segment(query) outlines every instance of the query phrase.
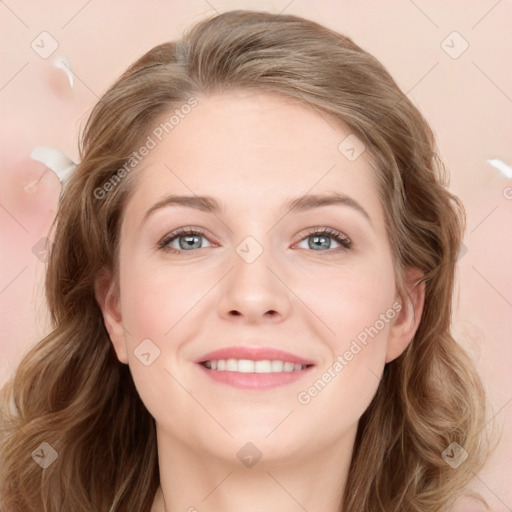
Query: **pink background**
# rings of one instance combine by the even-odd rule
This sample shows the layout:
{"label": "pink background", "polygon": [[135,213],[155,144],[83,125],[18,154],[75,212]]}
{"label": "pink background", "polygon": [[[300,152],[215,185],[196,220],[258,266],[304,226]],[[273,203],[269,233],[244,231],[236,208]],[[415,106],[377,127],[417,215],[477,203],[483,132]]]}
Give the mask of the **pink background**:
{"label": "pink background", "polygon": [[[295,14],[309,18],[345,34],[385,64],[395,80],[431,124],[437,136],[441,154],[451,174],[451,188],[463,201],[467,210],[466,253],[459,259],[454,321],[456,333],[475,358],[490,397],[489,425],[502,432],[500,444],[484,469],[476,475],[471,486],[483,494],[494,511],[512,511],[512,330],[510,326],[512,315],[512,178],[501,175],[487,160],[500,159],[512,166],[512,67],[512,4],[511,0],[451,1],[309,1],[301,0],[268,1],[200,0],[175,2],[63,1],[10,0],[0,3],[0,117],[2,121],[0,128],[0,236],[3,249],[0,270],[1,351],[0,384],[9,376],[27,349],[48,331],[42,285],[45,263],[34,254],[33,248],[47,233],[56,209],[61,184],[53,173],[47,171],[35,186],[24,188],[41,176],[46,167],[28,158],[36,145],[57,148],[77,163],[77,130],[101,95],[129,64],[156,44],[179,37],[187,26],[210,14],[238,8]],[[59,46],[54,53],[45,59],[30,47],[42,39],[41,32],[48,32]],[[57,55],[69,58],[76,82],[72,89],[65,73],[51,65]]]}

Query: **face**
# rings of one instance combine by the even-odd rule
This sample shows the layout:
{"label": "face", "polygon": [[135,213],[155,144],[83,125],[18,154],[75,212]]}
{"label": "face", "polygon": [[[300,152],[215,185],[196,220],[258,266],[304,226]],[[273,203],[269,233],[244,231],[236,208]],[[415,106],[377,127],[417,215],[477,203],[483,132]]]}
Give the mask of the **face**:
{"label": "face", "polygon": [[[416,328],[412,315],[396,289],[391,252],[373,170],[365,150],[356,160],[343,142],[352,133],[295,101],[278,95],[239,91],[198,98],[198,104],[158,143],[148,154],[139,168],[134,192],[126,207],[121,228],[119,259],[119,296],[110,280],[97,287],[97,296],[119,361],[128,364],[141,399],[155,419],[160,435],[179,445],[223,459],[235,459],[238,449],[250,440],[268,460],[287,458],[297,460],[330,450],[333,454],[355,436],[356,424],[375,394],[385,363],[403,352]],[[300,199],[291,210],[291,202],[306,195],[335,196],[340,201],[322,204]],[[179,203],[170,202],[170,196],[190,196],[191,200]],[[213,209],[200,196],[215,200],[219,209]]]}

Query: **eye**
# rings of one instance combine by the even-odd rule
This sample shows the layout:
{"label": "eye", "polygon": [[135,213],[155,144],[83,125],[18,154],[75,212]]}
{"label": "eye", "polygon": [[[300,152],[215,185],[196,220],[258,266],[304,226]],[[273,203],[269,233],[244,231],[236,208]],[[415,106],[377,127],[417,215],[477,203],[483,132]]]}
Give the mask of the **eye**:
{"label": "eye", "polygon": [[308,243],[308,248],[315,250],[313,251],[328,252],[321,249],[332,249],[330,239],[333,240],[341,246],[341,250],[347,250],[351,248],[352,242],[349,238],[342,233],[331,228],[314,227],[310,231],[300,242],[309,239],[313,240]]}
{"label": "eye", "polygon": [[[180,228],[166,235],[158,244],[159,249],[173,253],[193,252],[195,250],[203,248],[200,239],[202,238],[206,239],[205,232],[199,228],[191,227],[186,228]],[[351,240],[341,232],[330,228],[314,227],[301,241],[312,239],[307,248],[322,252],[328,252],[321,249],[333,249],[329,240],[332,239],[341,246],[341,250],[347,250],[351,248],[352,244]],[[170,245],[177,241],[178,247]]]}
{"label": "eye", "polygon": [[[166,251],[174,253],[189,252],[193,251],[195,249],[202,249],[200,239],[205,238],[206,240],[205,234],[200,228],[179,228],[179,229],[166,235],[158,244],[159,248]],[[174,241],[178,242],[178,248],[170,246]]]}

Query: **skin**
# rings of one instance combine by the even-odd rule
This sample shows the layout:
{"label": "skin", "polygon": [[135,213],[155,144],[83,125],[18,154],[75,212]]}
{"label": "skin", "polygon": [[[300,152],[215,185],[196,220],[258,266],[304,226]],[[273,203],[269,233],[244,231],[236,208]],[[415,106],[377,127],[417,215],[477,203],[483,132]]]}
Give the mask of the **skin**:
{"label": "skin", "polygon": [[[417,329],[423,305],[424,287],[410,285],[410,303],[396,291],[392,256],[374,174],[366,152],[351,162],[337,148],[350,132],[294,100],[279,95],[239,91],[198,98],[198,105],[149,153],[138,171],[138,184],[127,205],[121,228],[119,263],[120,294],[110,274],[96,281],[96,296],[119,361],[129,365],[141,399],[156,420],[161,483],[151,511],[258,511],[278,509],[287,512],[310,510],[338,511],[359,419],[375,395],[385,364],[402,354]],[[210,350],[245,344],[280,348],[316,362],[312,372],[297,382],[269,390],[241,390],[210,380],[193,361]],[[397,301],[404,306],[307,405],[298,402],[298,394],[312,386],[365,328],[371,326]],[[289,197],[336,191],[348,195],[365,209],[372,222],[350,205],[332,205],[285,215],[282,207]],[[170,194],[214,196],[226,205],[225,212],[217,215],[180,206],[162,208],[142,222],[147,209]],[[207,231],[199,249],[182,249],[181,255],[158,250],[158,242],[176,228],[197,226]],[[344,249],[332,238],[317,250],[307,229],[321,226],[338,230],[353,241],[350,249]],[[248,235],[254,238],[264,251],[249,265],[235,250]],[[143,340],[150,338],[161,354],[147,367],[133,353]],[[263,456],[251,469],[240,462],[236,453],[248,442],[252,442]],[[413,268],[407,274],[409,284],[420,276]],[[179,250],[179,238],[170,243]]]}

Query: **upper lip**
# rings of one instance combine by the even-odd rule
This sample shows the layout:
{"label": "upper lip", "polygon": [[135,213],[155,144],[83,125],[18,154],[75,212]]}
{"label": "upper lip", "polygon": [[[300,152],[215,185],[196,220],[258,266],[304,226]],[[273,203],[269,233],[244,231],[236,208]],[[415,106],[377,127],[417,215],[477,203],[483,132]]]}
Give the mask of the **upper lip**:
{"label": "upper lip", "polygon": [[235,359],[245,359],[257,361],[260,360],[278,360],[304,365],[314,365],[313,361],[300,357],[292,353],[269,347],[253,346],[232,346],[216,350],[203,355],[195,360],[195,363],[204,363],[205,361]]}

